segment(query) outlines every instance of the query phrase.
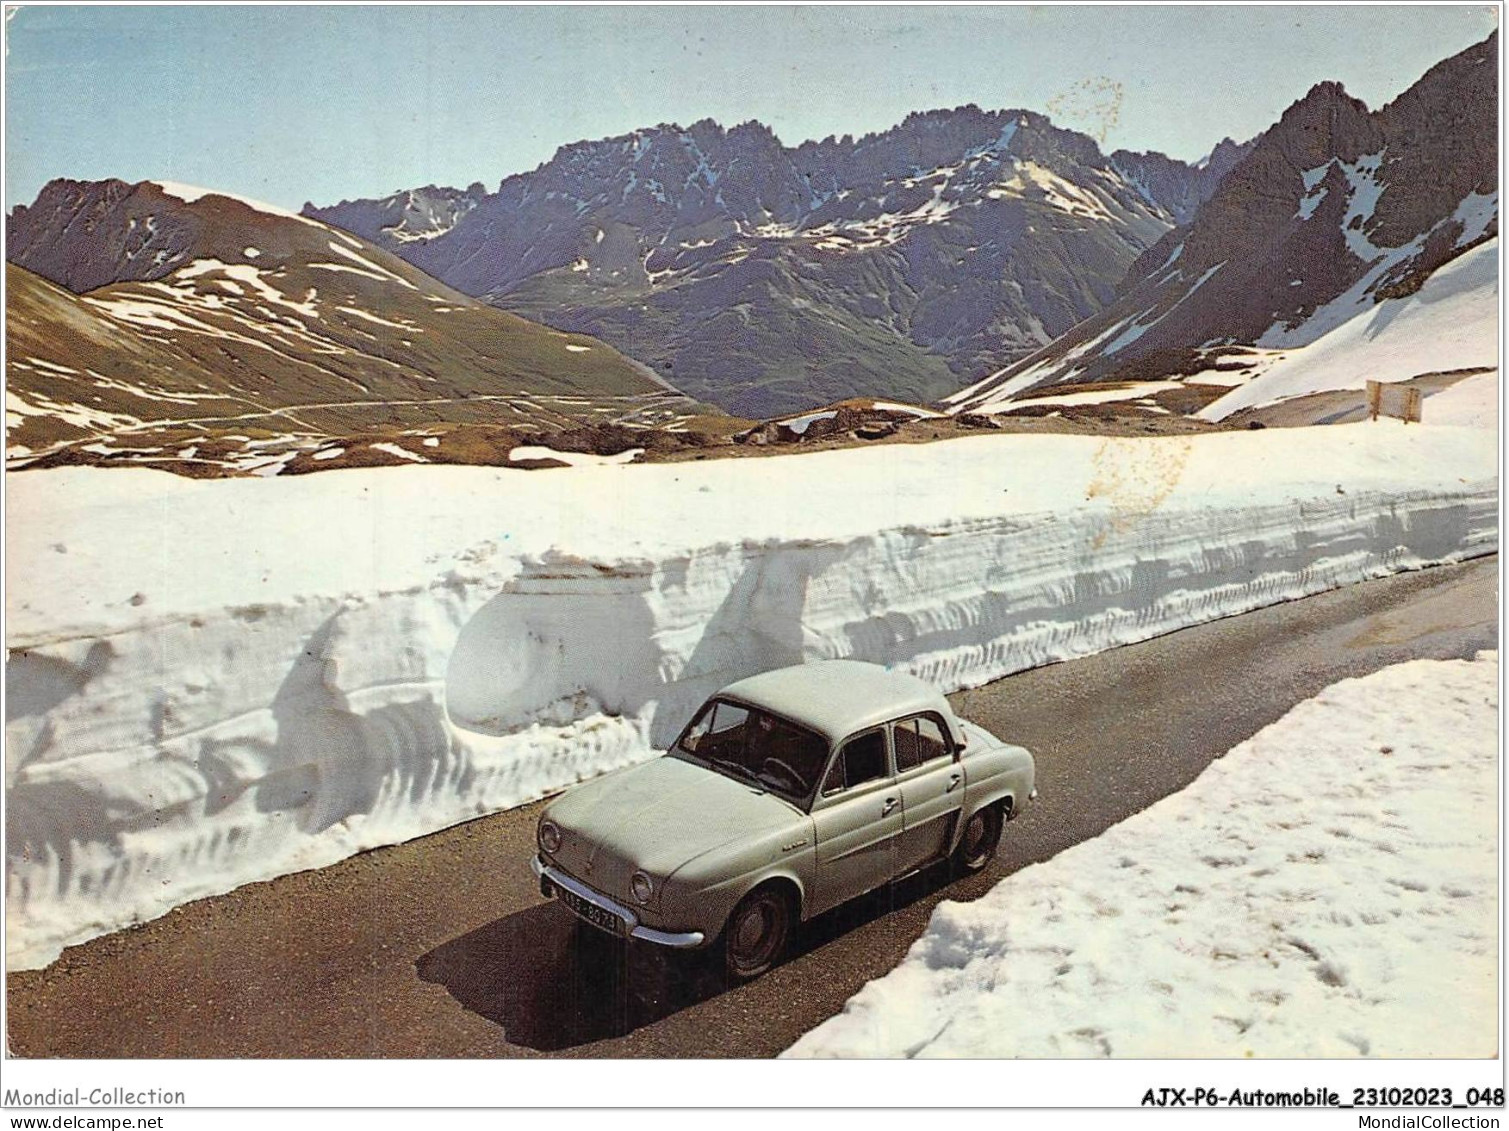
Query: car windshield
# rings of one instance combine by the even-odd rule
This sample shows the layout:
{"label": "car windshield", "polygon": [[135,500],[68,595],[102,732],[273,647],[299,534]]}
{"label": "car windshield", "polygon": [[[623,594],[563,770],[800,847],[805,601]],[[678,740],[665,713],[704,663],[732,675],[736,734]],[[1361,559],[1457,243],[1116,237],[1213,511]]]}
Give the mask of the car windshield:
{"label": "car windshield", "polygon": [[705,705],[677,743],[677,751],[730,777],[743,780],[793,800],[804,800],[812,791],[827,759],[828,746],[820,735],[767,712],[717,698]]}

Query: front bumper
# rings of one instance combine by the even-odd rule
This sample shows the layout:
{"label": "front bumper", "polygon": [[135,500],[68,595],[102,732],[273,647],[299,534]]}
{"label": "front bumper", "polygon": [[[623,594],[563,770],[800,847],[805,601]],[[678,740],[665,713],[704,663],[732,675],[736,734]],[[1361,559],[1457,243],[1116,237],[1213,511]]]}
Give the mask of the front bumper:
{"label": "front bumper", "polygon": [[[648,927],[640,923],[637,915],[633,910],[584,884],[560,870],[546,863],[537,855],[531,859],[532,870],[542,882],[542,891],[546,884],[565,890],[622,921],[623,936],[677,949],[692,949],[704,945],[705,937],[701,931],[667,932]],[[544,892],[552,897],[554,892]]]}

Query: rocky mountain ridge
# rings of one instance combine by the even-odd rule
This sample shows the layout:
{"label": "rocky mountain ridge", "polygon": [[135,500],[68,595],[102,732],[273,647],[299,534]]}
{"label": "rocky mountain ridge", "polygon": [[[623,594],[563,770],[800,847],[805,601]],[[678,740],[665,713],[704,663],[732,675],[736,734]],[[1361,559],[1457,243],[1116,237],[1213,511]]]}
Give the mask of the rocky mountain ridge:
{"label": "rocky mountain ridge", "polygon": [[727,129],[710,120],[567,145],[536,171],[509,177],[430,238],[394,226],[395,201],[350,201],[305,212],[380,243],[459,290],[563,329],[593,333],[652,366],[684,390],[746,416],[770,416],[858,395],[884,395],[925,402],[955,389],[963,378],[1033,351],[1116,298],[1116,285],[1134,260],[1201,202],[1245,149],[1226,140],[1200,169],[1156,154],[1103,154],[1093,140],[1026,110],[984,111],[974,106],[914,114],[887,132],[784,146],[768,127],[752,121]]}
{"label": "rocky mountain ridge", "polygon": [[1150,379],[1243,369],[1267,351],[1307,344],[1380,301],[1410,294],[1436,269],[1498,231],[1497,34],[1436,66],[1390,104],[1373,111],[1334,82],[1319,83],[1290,107],[1222,180],[1191,222],[1167,234],[1140,256],[1128,273],[1118,300],[1042,350],[948,399],[956,410],[981,410],[1028,391],[1055,384]]}

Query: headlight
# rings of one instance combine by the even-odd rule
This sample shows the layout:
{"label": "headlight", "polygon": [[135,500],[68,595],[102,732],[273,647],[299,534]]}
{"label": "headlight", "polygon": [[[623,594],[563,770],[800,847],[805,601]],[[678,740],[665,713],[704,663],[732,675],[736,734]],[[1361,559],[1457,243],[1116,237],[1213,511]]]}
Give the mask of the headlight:
{"label": "headlight", "polygon": [[538,830],[538,841],[540,846],[546,853],[553,854],[559,850],[562,842],[562,837],[559,827],[547,819],[541,821]]}
{"label": "headlight", "polygon": [[650,878],[643,872],[635,872],[631,879],[631,889],[636,900],[643,905],[649,903],[654,893],[654,885]]}

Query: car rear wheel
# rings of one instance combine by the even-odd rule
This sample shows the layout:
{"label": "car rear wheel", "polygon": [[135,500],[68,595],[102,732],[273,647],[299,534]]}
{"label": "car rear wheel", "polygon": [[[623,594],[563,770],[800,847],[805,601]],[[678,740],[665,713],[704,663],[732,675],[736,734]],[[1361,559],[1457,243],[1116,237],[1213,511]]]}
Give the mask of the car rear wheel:
{"label": "car rear wheel", "polygon": [[779,960],[785,949],[790,934],[793,917],[791,901],[774,887],[763,887],[752,892],[741,901],[730,916],[724,932],[724,948],[727,973],[735,980],[745,981],[761,975]]}
{"label": "car rear wheel", "polygon": [[982,870],[994,856],[1000,842],[1004,820],[1002,803],[996,803],[977,811],[966,824],[953,858],[956,871],[963,873],[973,873]]}

